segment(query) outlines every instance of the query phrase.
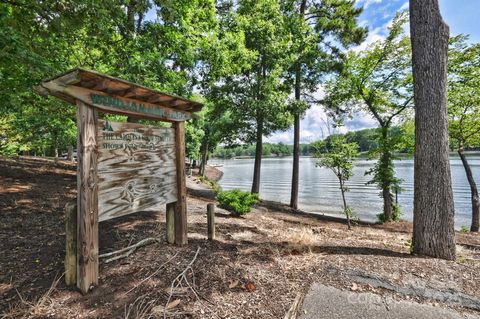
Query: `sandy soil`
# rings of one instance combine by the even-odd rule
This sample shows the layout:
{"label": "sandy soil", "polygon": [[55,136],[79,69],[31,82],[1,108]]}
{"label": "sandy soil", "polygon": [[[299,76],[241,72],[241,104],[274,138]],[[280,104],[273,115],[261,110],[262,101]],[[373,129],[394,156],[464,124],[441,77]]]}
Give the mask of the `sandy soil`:
{"label": "sandy soil", "polygon": [[[448,289],[480,298],[480,235],[457,233],[459,259],[455,262],[412,256],[409,252],[411,224],[404,222],[381,225],[359,225],[348,231],[345,224],[292,213],[284,206],[269,203],[257,207],[243,218],[233,218],[224,210],[216,208],[217,240],[209,242],[206,237],[206,205],[213,200],[198,196],[198,192],[192,192],[188,199],[189,245],[182,247],[167,245],[165,241],[165,212],[134,214],[100,224],[100,254],[122,248],[148,237],[160,238],[160,242],[143,247],[130,256],[110,263],[100,261],[100,285],[86,296],[65,287],[62,277],[65,239],[63,205],[75,197],[76,181],[74,167],[71,163],[27,158],[0,159],[0,311],[5,318],[163,318],[165,306],[169,300],[168,318],[283,318],[297,294],[305,292],[313,281],[344,289],[366,291],[391,296],[397,299],[411,299],[436,305],[437,301],[396,293],[390,290],[356,282],[352,274],[368,274],[400,286],[412,285],[442,290]],[[191,262],[191,271],[187,272],[181,287],[171,290],[172,282]],[[473,312],[456,306],[460,311]]]}

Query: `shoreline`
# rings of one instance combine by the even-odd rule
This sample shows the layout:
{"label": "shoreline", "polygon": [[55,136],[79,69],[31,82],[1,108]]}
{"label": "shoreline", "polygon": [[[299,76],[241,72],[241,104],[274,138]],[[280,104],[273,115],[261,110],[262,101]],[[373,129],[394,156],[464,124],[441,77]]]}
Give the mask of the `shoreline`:
{"label": "shoreline", "polygon": [[[341,213],[337,214],[333,212],[310,212],[300,209],[292,209],[288,204],[276,201],[268,200],[260,198],[259,203],[255,206],[264,207],[271,210],[276,210],[287,213],[304,216],[315,218],[319,220],[322,220],[341,223],[346,224],[347,220]],[[210,180],[212,180],[218,183],[221,179],[224,173],[215,166],[207,165],[206,167],[205,176]],[[360,225],[375,225],[379,222],[358,219],[356,222]],[[193,189],[188,189],[192,194],[196,194],[198,192]],[[203,183],[201,183],[205,186],[211,189],[210,185]],[[411,222],[400,219],[399,222],[406,222],[411,223]]]}
{"label": "shoreline", "polygon": [[[236,156],[229,158],[212,157],[210,160],[219,161],[232,160],[251,159],[255,159],[255,156],[246,155],[244,156]],[[262,159],[281,158],[286,158],[294,156],[290,154],[288,155],[266,155],[262,156]],[[394,154],[402,159],[412,159],[414,158],[413,154],[407,153],[396,153]],[[480,156],[480,151],[466,151],[463,153],[467,156]],[[448,156],[452,157],[459,158],[457,151],[451,151]],[[367,152],[362,152],[358,158],[359,159],[364,159],[368,158]],[[311,154],[309,155],[300,155],[300,158],[310,158],[315,157]],[[373,161],[376,159],[370,159]]]}
{"label": "shoreline", "polygon": [[[308,212],[342,217],[341,203],[338,199],[340,195],[331,172],[315,167],[315,159],[307,157],[301,157],[299,196],[299,208]],[[362,221],[376,222],[378,214],[383,211],[383,202],[377,195],[378,189],[373,185],[365,185],[371,178],[363,173],[375,165],[374,161],[363,160],[359,159],[354,168],[355,174],[347,184],[351,190],[347,195],[348,204]],[[288,204],[290,202],[291,164],[292,158],[288,157],[267,159],[263,165],[262,184],[260,191],[260,198]],[[455,230],[471,226],[471,201],[464,169],[459,158],[451,157],[452,186],[454,194],[455,212]],[[212,161],[212,164],[224,164],[219,169],[224,171],[225,175],[219,183],[224,189],[239,188],[245,191],[249,191],[251,186],[251,178],[253,163],[253,159],[237,160]],[[401,208],[402,219],[413,222],[413,176],[414,164],[412,159],[404,159],[395,163],[396,176],[401,179],[402,192],[398,194],[398,202]],[[480,167],[480,157],[472,153],[472,159],[471,164],[474,171]]]}

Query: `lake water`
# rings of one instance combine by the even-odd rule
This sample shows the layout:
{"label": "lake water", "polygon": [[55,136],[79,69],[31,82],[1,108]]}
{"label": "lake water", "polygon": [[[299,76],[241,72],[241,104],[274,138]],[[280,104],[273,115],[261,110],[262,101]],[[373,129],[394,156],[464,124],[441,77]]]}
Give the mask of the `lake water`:
{"label": "lake water", "polygon": [[[341,195],[337,178],[329,169],[316,167],[314,158],[308,157],[301,157],[300,162],[299,208],[309,212],[335,214],[342,214]],[[374,160],[359,160],[355,162],[354,175],[348,183],[350,191],[347,195],[347,202],[360,219],[374,221],[378,213],[382,212],[383,203],[378,190],[374,185],[365,185],[371,176],[365,176],[365,172],[373,166]],[[261,198],[285,203],[289,203],[292,169],[292,157],[282,158],[264,158],[262,162],[260,196]],[[470,227],[471,213],[470,188],[461,162],[458,157],[451,157],[452,184],[454,193],[455,209],[455,224],[457,229],[464,225]],[[252,184],[254,159],[223,160],[213,159],[208,164],[223,164],[219,169],[223,171],[224,175],[220,182],[221,187],[225,190],[236,188],[249,191]],[[412,221],[413,201],[413,159],[395,160],[396,173],[399,178],[404,179],[400,186],[405,190],[397,196],[402,212],[402,218]],[[480,185],[480,156],[476,154],[468,157],[477,185]]]}

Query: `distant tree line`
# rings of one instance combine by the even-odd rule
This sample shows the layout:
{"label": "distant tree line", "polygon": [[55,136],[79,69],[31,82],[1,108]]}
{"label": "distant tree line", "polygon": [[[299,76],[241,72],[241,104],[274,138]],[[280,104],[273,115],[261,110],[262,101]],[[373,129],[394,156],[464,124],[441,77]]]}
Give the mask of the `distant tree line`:
{"label": "distant tree line", "polygon": [[[216,158],[227,159],[239,157],[255,157],[255,144],[251,144],[249,145],[240,145],[231,147],[221,146],[217,147],[212,154],[212,157]],[[293,153],[293,145],[288,145],[281,142],[279,143],[266,143],[263,145],[262,156],[291,156]],[[311,155],[311,151],[310,144],[300,144],[301,155],[304,156]]]}
{"label": "distant tree line", "polygon": [[[382,132],[377,128],[369,128],[356,131],[350,131],[344,134],[336,133],[330,135],[322,141],[322,148],[316,149],[309,143],[300,143],[300,152],[301,156],[313,156],[315,152],[324,153],[328,153],[332,148],[332,141],[338,137],[343,137],[346,143],[353,143],[358,145],[359,156],[367,156],[372,152],[379,150],[378,135]],[[391,138],[399,143],[397,151],[400,154],[412,154],[414,146],[414,131],[413,123],[409,122],[402,125],[391,127]],[[242,157],[251,157],[255,156],[255,144],[247,145],[225,146],[217,146],[210,156],[214,158],[227,159]],[[281,143],[265,143],[263,148],[262,155],[267,157],[272,156],[291,156],[293,153],[293,145]],[[475,144],[471,144],[464,148],[467,151],[480,151],[480,140]],[[450,149],[453,153],[458,147],[458,142],[454,139],[450,139]]]}

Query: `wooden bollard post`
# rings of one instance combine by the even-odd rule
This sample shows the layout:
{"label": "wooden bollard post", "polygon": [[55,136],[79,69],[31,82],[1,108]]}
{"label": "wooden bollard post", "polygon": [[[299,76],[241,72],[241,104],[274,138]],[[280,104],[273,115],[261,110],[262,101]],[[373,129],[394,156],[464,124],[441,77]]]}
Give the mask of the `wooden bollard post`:
{"label": "wooden bollard post", "polygon": [[77,207],[76,202],[70,202],[65,205],[65,241],[66,243],[65,260],[64,264],[65,268],[65,281],[67,286],[75,286],[76,282],[77,253]]}
{"label": "wooden bollard post", "polygon": [[166,205],[166,239],[167,243],[172,244],[175,242],[175,209],[176,203],[174,202],[175,203],[170,203]]}
{"label": "wooden bollard post", "polygon": [[67,159],[69,161],[73,161],[73,146],[69,145],[71,146],[68,146]]}
{"label": "wooden bollard post", "polygon": [[207,203],[207,221],[208,235],[208,239],[211,240],[215,240],[215,206],[213,203],[209,203],[208,205]]}

